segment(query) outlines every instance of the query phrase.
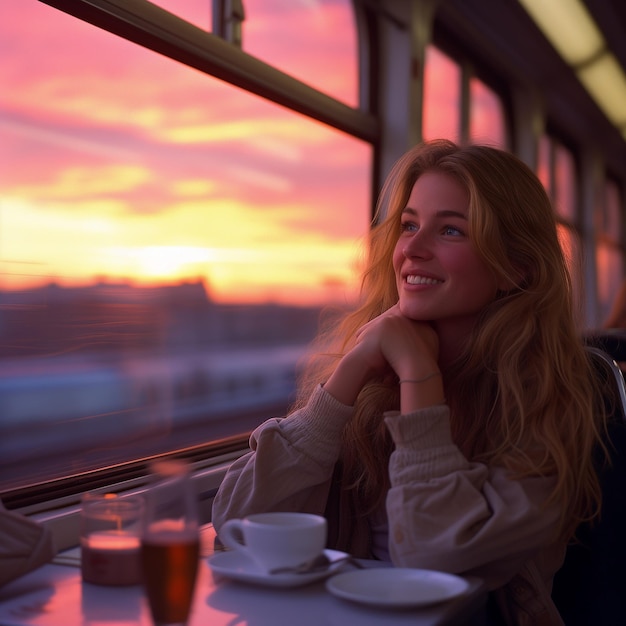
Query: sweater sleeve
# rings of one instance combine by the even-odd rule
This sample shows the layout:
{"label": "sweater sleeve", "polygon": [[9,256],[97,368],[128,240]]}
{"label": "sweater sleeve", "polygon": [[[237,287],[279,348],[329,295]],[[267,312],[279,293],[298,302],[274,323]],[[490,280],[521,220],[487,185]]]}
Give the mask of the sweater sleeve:
{"label": "sweater sleeve", "polygon": [[561,511],[559,502],[547,502],[555,483],[554,477],[531,477],[513,480],[504,468],[469,462],[452,441],[449,423],[449,408],[441,404],[406,415],[386,413],[385,421],[395,443],[389,466],[391,487],[387,497],[387,511],[389,526],[389,547],[392,560],[396,566],[415,567],[478,575],[493,589],[508,582],[527,560],[555,541],[555,530]]}
{"label": "sweater sleeve", "polygon": [[286,417],[269,419],[252,432],[250,439],[250,451],[232,464],[224,477],[213,504],[212,520],[217,532],[227,519],[243,517],[254,513],[276,510],[289,510],[323,514],[332,473],[340,451],[341,434],[345,425],[352,415],[353,407],[341,404],[323,389],[321,384],[314,392],[306,406]]}

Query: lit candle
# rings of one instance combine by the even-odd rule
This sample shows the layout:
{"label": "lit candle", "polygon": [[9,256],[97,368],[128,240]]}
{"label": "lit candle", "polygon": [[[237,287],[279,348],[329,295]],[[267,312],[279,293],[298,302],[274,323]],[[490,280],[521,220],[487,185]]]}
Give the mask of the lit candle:
{"label": "lit candle", "polygon": [[88,536],[86,542],[92,550],[110,550],[119,551],[138,550],[140,546],[140,541],[138,536],[130,534],[124,531],[112,530],[92,533]]}
{"label": "lit candle", "polygon": [[137,584],[141,582],[139,553],[140,547],[140,540],[138,536],[125,531],[111,530],[94,532],[81,539],[81,565],[83,581],[104,585],[126,585]]}

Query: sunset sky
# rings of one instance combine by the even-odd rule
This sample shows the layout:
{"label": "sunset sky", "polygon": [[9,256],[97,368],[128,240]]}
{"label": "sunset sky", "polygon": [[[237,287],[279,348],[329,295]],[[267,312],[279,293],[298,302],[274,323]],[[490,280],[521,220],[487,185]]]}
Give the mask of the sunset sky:
{"label": "sunset sky", "polygon": [[[315,303],[353,298],[357,290],[365,235],[370,223],[371,146],[73,18],[36,0],[3,3],[0,18],[0,85],[0,289],[22,289],[54,281],[64,285],[86,285],[101,280],[153,285],[202,278],[214,300]],[[357,106],[357,42],[350,0],[245,0],[244,50],[352,106]],[[424,137],[458,138],[460,66],[432,48],[427,56]],[[471,132],[478,139],[504,144],[502,112],[494,94],[473,78]],[[201,28],[210,30],[212,0],[160,0],[156,3]]]}
{"label": "sunset sky", "polygon": [[[213,298],[220,300],[287,300],[304,302],[344,297],[344,290],[355,283],[361,239],[370,219],[369,183],[371,149],[365,144],[88,25],[34,0],[25,0],[1,11],[0,44],[3,57],[0,100],[1,167],[0,239],[1,287],[14,289],[54,281],[64,284],[88,284],[98,278],[145,283],[204,277]],[[356,97],[355,35],[347,0],[276,2],[248,0],[243,48],[353,105]],[[211,23],[209,0],[178,2],[158,2],[196,24]],[[271,19],[282,4],[282,19]]]}

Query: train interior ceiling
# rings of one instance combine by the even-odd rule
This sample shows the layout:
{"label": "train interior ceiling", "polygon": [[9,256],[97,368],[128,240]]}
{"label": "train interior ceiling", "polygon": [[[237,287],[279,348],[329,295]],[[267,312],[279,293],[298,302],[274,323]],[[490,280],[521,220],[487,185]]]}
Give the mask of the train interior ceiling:
{"label": "train interior ceiling", "polygon": [[81,494],[93,490],[129,493],[146,489],[151,459],[173,454],[192,463],[205,521],[210,521],[211,500],[229,463],[245,451],[250,431],[266,418],[285,414],[293,401],[299,368],[324,317],[352,302],[358,290],[358,243],[367,235],[380,186],[393,162],[412,144],[441,135],[460,142],[487,142],[515,152],[536,171],[556,204],[560,233],[575,281],[582,328],[590,334],[602,329],[626,272],[626,3],[616,0],[282,0],[160,0],[29,0],[1,9],[8,45],[0,119],[7,169],[3,185],[0,296],[0,495],[3,504],[52,526],[59,549],[76,544]]}

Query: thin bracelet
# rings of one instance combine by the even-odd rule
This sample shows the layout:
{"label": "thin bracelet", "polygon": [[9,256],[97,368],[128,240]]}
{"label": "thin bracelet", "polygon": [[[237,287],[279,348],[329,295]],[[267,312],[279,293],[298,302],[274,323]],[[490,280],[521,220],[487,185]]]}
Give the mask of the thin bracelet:
{"label": "thin bracelet", "polygon": [[437,376],[441,376],[441,372],[432,372],[432,373],[420,379],[403,379],[399,381],[399,384],[406,383],[415,383],[417,384],[422,383],[433,378]]}

